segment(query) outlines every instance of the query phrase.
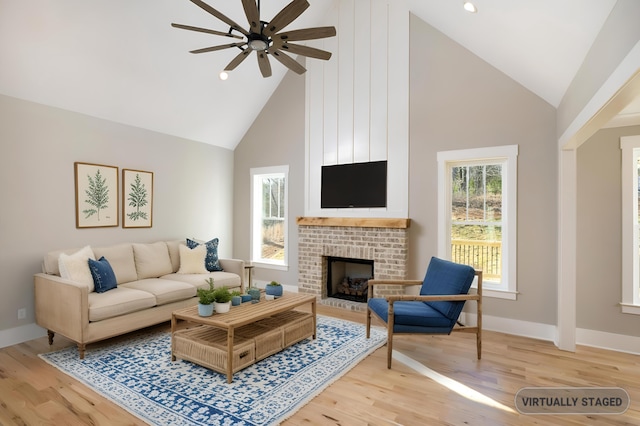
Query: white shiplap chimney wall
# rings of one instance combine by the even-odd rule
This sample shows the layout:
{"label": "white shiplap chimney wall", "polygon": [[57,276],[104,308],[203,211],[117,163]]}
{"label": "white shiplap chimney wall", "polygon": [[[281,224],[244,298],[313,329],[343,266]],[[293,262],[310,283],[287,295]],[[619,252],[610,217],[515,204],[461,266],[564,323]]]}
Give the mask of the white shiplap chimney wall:
{"label": "white shiplap chimney wall", "polygon": [[[338,36],[309,44],[333,53],[329,62],[309,58],[306,63],[306,165],[305,216],[336,217],[408,217],[409,82],[409,12],[404,0],[337,0],[324,25],[335,25]],[[357,209],[320,209],[320,190],[321,166],[380,160],[388,160],[387,208]]]}

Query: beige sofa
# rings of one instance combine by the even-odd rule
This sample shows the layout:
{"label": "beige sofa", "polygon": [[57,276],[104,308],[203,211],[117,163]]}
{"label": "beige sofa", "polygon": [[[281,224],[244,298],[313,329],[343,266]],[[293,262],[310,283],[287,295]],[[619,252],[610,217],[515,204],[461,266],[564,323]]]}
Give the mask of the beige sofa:
{"label": "beige sofa", "polygon": [[[213,278],[215,287],[225,286],[233,290],[244,291],[244,261],[235,259],[218,259],[223,271],[208,272],[205,268],[197,273],[190,273],[186,259],[194,256],[183,252],[186,248],[185,242],[178,240],[144,244],[128,243],[105,247],[84,247],[90,250],[96,260],[104,257],[109,262],[118,286],[105,292],[97,292],[93,282],[88,283],[77,275],[70,275],[78,280],[61,277],[60,260],[62,253],[68,258],[79,253],[80,249],[59,250],[46,253],[43,264],[43,272],[35,275],[35,315],[37,324],[48,330],[49,344],[53,343],[54,334],[59,333],[77,343],[80,357],[83,358],[87,344],[170,320],[172,311],[197,304],[196,288],[208,288],[207,278]],[[63,276],[70,276],[67,267],[63,264]]]}

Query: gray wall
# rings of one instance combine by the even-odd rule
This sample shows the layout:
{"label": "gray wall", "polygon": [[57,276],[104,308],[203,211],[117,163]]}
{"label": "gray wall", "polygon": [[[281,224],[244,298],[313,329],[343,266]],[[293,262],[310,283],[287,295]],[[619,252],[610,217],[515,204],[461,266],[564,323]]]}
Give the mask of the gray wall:
{"label": "gray wall", "polygon": [[580,146],[577,152],[578,171],[577,210],[577,327],[585,329],[636,336],[640,336],[640,316],[621,313],[619,304],[622,300],[621,267],[622,242],[621,203],[621,161],[620,136],[640,135],[640,126],[625,127],[601,130]]}
{"label": "gray wall", "polygon": [[[95,246],[124,242],[143,242],[190,237],[206,239],[216,236],[221,239],[220,255],[230,258],[232,250],[233,151],[115,123],[59,109],[0,95],[0,140],[2,148],[0,159],[0,198],[2,202],[0,217],[0,263],[2,296],[0,300],[0,345],[4,339],[1,331],[34,323],[33,305],[33,273],[40,272],[43,256],[48,250],[79,247],[89,244]],[[125,229],[121,227],[81,229],[75,227],[74,165],[75,161],[118,166],[120,180],[122,167],[154,172],[153,228]],[[18,321],[17,308],[27,308],[27,319]]]}
{"label": "gray wall", "polygon": [[611,75],[611,74],[634,46],[640,41],[640,26],[637,21],[640,16],[640,1],[634,0],[618,0],[606,22],[594,42],[580,68],[574,77],[558,108],[558,136],[562,135],[577,116]]}
{"label": "gray wall", "polygon": [[543,100],[418,18],[413,16],[411,20],[410,159],[410,176],[409,211],[412,222],[410,230],[410,275],[419,279],[423,276],[430,257],[437,254],[437,151],[518,144],[518,174],[517,285],[519,294],[516,301],[486,298],[484,311],[488,315],[554,325],[556,320],[557,222],[557,157],[555,131],[555,109]]}
{"label": "gray wall", "polygon": [[275,280],[287,285],[297,286],[298,272],[297,228],[296,217],[304,216],[304,193],[305,165],[304,161],[305,145],[305,77],[288,72],[253,124],[235,150],[234,175],[234,256],[250,260],[250,232],[249,225],[251,220],[250,203],[250,168],[289,165],[289,203],[288,250],[290,268],[286,271],[260,268],[254,269],[254,279],[265,281]]}
{"label": "gray wall", "polygon": [[[547,103],[416,17],[411,18],[411,47],[409,209],[411,221],[409,259],[410,277],[423,278],[429,257],[436,254],[437,194],[436,152],[443,150],[519,144],[518,288],[521,293],[516,301],[487,299],[484,310],[490,315],[554,325],[556,316],[556,203],[557,160],[555,132],[555,109]],[[249,254],[249,168],[289,164],[291,185],[289,198],[291,266],[289,273],[257,269],[255,277],[261,280],[279,279],[288,284],[297,284],[297,228],[293,219],[304,214],[304,78],[289,74],[237,148],[235,154],[235,257],[248,258]]]}

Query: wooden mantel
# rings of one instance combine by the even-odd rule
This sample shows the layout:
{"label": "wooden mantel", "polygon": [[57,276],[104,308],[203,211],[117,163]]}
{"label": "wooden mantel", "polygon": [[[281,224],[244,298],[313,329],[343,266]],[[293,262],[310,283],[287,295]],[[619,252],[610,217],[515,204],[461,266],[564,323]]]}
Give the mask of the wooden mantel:
{"label": "wooden mantel", "polygon": [[350,227],[390,228],[405,229],[410,226],[410,218],[363,218],[317,217],[297,217],[297,225],[316,226],[327,226]]}

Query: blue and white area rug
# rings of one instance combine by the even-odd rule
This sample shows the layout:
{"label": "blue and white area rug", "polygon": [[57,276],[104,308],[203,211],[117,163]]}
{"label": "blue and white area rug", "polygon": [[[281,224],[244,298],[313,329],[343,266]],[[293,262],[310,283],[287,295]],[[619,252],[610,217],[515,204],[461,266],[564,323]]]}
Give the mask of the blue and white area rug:
{"label": "blue and white area rug", "polygon": [[80,360],[75,346],[60,351],[39,355],[44,360],[105,396],[146,422],[155,425],[276,425],[291,415],[363,359],[386,342],[386,330],[372,326],[371,339],[366,339],[364,325],[328,317],[317,316],[317,340],[306,339],[235,374],[231,384],[226,383],[226,376],[183,360],[171,362],[170,357],[171,340],[169,331],[138,335],[120,343],[88,348],[84,360]]}

